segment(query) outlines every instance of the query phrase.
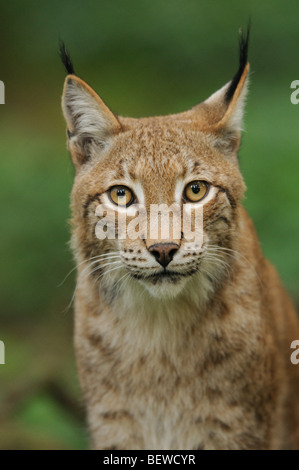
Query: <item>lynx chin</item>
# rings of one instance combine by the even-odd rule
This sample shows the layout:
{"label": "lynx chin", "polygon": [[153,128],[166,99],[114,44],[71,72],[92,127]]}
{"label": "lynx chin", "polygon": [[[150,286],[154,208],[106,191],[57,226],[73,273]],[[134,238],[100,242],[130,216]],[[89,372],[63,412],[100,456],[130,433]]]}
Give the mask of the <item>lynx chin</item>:
{"label": "lynx chin", "polygon": [[[238,163],[244,105],[248,86],[249,65],[247,58],[249,32],[239,35],[239,67],[232,80],[192,109],[173,115],[135,119],[115,115],[90,86],[77,76],[65,47],[61,45],[61,57],[67,71],[62,98],[62,109],[66,121],[68,146],[76,172],[71,198],[72,222],[72,247],[77,266],[77,281],[75,293],[75,348],[79,377],[85,400],[92,449],[145,449],[168,450],[225,449],[299,449],[299,368],[290,362],[290,343],[299,336],[298,319],[292,303],[280,281],[275,268],[264,258],[253,224],[242,205],[245,186]],[[187,239],[183,230],[175,231],[177,216],[170,216],[170,228],[166,238],[161,235],[163,224],[151,231],[150,206],[162,204],[182,208],[188,205],[202,212],[201,240]],[[148,224],[133,224],[136,237],[121,237],[118,221],[122,213],[128,225],[136,215],[136,205],[146,208],[143,214]],[[114,230],[115,237],[97,237],[95,228],[103,216],[97,210],[98,206],[106,208],[106,231]],[[191,230],[196,226],[191,214]]]}

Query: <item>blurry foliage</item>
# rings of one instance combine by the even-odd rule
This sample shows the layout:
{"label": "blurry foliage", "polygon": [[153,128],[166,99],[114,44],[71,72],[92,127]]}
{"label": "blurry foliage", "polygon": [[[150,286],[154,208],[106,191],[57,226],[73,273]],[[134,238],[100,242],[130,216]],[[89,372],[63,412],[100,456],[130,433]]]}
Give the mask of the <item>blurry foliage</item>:
{"label": "blurry foliage", "polygon": [[[299,78],[298,61],[298,20],[299,6],[296,0],[264,2],[256,1],[210,2],[206,0],[144,0],[28,1],[15,0],[0,4],[1,38],[0,63],[0,78],[6,84],[6,104],[0,107],[0,184],[1,190],[0,339],[11,346],[7,349],[7,364],[0,367],[0,416],[5,413],[5,420],[0,425],[0,448],[78,448],[86,445],[81,417],[49,390],[49,378],[73,400],[79,400],[71,341],[72,309],[67,309],[75,282],[74,273],[60,286],[60,282],[74,266],[68,244],[69,195],[72,183],[73,169],[65,148],[65,127],[60,109],[60,98],[65,74],[57,52],[59,38],[63,38],[69,48],[77,74],[93,86],[117,114],[137,116],[178,112],[187,109],[208,96],[232,77],[238,64],[237,45],[239,26],[245,27],[251,16],[252,30],[249,55],[251,64],[251,86],[245,120],[245,132],[240,153],[241,167],[248,188],[245,203],[256,225],[264,252],[273,261],[294,298],[299,302],[297,249],[299,231],[297,178],[299,169],[298,107],[290,104],[290,82]],[[63,376],[66,369],[74,377],[65,386]],[[11,405],[10,397],[20,397]]]}

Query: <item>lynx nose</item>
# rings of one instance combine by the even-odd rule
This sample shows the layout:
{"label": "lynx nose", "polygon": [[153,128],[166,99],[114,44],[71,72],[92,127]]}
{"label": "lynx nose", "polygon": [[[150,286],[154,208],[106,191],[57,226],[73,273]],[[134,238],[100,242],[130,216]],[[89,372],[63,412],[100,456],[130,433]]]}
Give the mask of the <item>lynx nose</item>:
{"label": "lynx nose", "polygon": [[179,247],[180,246],[174,243],[158,243],[152,245],[148,248],[149,252],[153,255],[158,263],[165,268],[171,262],[173,258],[175,253],[178,251]]}

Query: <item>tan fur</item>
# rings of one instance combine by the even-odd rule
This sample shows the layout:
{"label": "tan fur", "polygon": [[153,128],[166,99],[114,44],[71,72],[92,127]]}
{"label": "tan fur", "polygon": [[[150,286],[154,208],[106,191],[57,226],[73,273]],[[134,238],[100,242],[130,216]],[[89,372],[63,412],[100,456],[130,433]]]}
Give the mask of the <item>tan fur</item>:
{"label": "tan fur", "polygon": [[[93,449],[299,449],[299,367],[290,363],[290,343],[299,337],[298,320],[291,302],[284,290],[274,269],[262,254],[253,224],[241,204],[245,187],[237,162],[237,157],[248,70],[247,65],[229,105],[224,100],[225,87],[209,100],[184,113],[169,116],[139,119],[115,117],[89,87],[74,75],[67,76],[63,100],[63,109],[71,135],[69,146],[77,170],[72,195],[72,245],[78,266],[78,276],[75,299],[75,345],[79,375],[86,403]],[[144,276],[162,270],[148,250],[153,241],[147,233],[136,240],[98,240],[95,235],[96,208],[112,185],[123,184],[145,199],[145,205],[165,203],[170,205],[188,182],[201,179],[210,183],[211,193],[204,203],[204,237],[202,249],[195,246],[189,251],[183,234],[178,241],[180,247],[169,267],[176,266],[183,276],[174,282],[147,280]],[[94,123],[94,114],[88,115],[90,101],[95,100],[94,108],[99,114],[99,121]],[[85,108],[76,109],[76,102],[82,103],[82,89],[87,97]],[[83,112],[85,120],[78,123]],[[107,253],[103,258],[92,258]]]}

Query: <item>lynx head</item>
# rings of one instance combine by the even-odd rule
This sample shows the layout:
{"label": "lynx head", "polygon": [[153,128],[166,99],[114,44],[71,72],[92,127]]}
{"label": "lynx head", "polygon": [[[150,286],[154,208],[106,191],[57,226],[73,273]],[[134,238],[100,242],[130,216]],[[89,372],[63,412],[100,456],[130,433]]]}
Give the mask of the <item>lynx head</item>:
{"label": "lynx head", "polygon": [[[63,46],[60,53],[68,72],[65,82],[62,100],[62,106],[67,125],[68,146],[76,172],[72,195],[73,227],[73,246],[79,266],[79,276],[88,276],[102,291],[110,302],[121,295],[123,290],[131,288],[143,295],[159,299],[177,298],[185,292],[197,292],[199,296],[207,298],[229,275],[229,268],[233,260],[231,256],[238,230],[238,216],[244,185],[239,169],[237,152],[239,148],[244,104],[247,87],[249,66],[247,59],[248,34],[240,36],[240,67],[233,79],[207,99],[190,110],[174,115],[136,119],[117,116],[111,111],[91,87],[75,75],[71,62]],[[175,209],[170,214],[167,234],[161,235],[167,219],[159,218],[161,207]],[[189,216],[190,226],[195,234],[194,239],[187,237],[184,228],[184,208]],[[201,225],[196,225],[196,213],[201,219]],[[153,221],[152,206],[158,218]],[[124,237],[123,227],[130,229]]]}

